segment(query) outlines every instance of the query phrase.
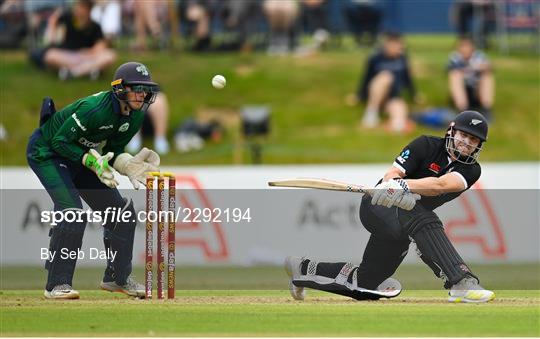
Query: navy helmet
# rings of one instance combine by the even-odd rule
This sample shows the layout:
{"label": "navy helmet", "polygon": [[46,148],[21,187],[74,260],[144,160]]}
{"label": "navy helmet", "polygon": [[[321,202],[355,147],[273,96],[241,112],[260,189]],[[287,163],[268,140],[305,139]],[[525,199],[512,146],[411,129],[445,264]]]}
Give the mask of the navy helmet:
{"label": "navy helmet", "polygon": [[115,73],[111,84],[114,94],[118,100],[128,103],[127,96],[127,92],[131,91],[134,92],[142,92],[146,93],[144,100],[144,103],[141,109],[142,111],[146,111],[151,104],[155,101],[156,96],[159,91],[159,85],[152,80],[150,72],[144,64],[137,62],[127,62],[118,67]]}
{"label": "navy helmet", "polygon": [[[472,164],[476,163],[480,152],[482,148],[483,143],[487,141],[488,127],[487,119],[480,113],[476,111],[463,111],[455,117],[455,119],[451,122],[446,135],[446,146],[447,152],[455,157],[457,161],[467,164]],[[471,154],[465,154],[459,151],[455,146],[455,131],[458,130],[476,137],[481,140]]]}

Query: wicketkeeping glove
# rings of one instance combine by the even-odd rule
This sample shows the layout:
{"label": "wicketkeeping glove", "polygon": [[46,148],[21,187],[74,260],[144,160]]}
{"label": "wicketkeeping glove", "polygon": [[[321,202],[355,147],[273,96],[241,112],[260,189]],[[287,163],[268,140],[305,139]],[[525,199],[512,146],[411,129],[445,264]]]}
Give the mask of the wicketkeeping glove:
{"label": "wicketkeeping glove", "polygon": [[82,164],[94,172],[102,183],[111,188],[114,188],[118,186],[118,182],[116,180],[114,176],[114,172],[108,161],[113,157],[114,153],[110,152],[105,155],[101,155],[94,149],[90,149],[89,152],[84,155],[82,160]]}
{"label": "wicketkeeping glove", "polygon": [[417,194],[413,194],[409,189],[405,180],[401,179],[393,179],[382,183],[381,183],[375,187],[376,191],[372,197],[371,205],[381,205],[389,208],[393,206],[407,210],[413,209],[416,203],[421,197]]}
{"label": "wicketkeeping glove", "polygon": [[113,166],[120,174],[125,175],[129,178],[134,188],[139,189],[141,182],[143,185],[146,181],[146,172],[155,172],[159,171],[160,158],[157,153],[145,147],[142,149],[134,156],[128,153],[123,153],[117,156]]}

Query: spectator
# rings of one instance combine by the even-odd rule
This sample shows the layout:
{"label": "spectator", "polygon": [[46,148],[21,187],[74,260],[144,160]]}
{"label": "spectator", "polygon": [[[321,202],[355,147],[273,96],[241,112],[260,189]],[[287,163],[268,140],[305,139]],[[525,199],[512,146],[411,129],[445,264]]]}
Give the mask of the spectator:
{"label": "spectator", "polygon": [[31,59],[41,66],[47,66],[58,70],[59,80],[66,80],[73,77],[88,75],[94,80],[98,78],[102,70],[116,61],[116,53],[108,47],[98,24],[91,20],[90,15],[92,7],[92,0],[77,0],[71,11],[58,10],[49,17],[45,40],[50,43],[49,47],[31,52]]}
{"label": "spectator", "polygon": [[217,5],[217,3],[211,0],[188,0],[185,9],[185,17],[188,22],[195,25],[195,29],[194,33],[195,37],[195,42],[192,48],[195,51],[206,51],[210,49],[211,43],[211,32],[210,28],[211,20],[211,14]]}
{"label": "spectator", "polygon": [[126,147],[127,151],[130,153],[136,153],[142,148],[142,139],[144,133],[151,129],[150,135],[153,133],[154,139],[154,149],[157,153],[162,155],[168,153],[170,148],[169,144],[166,137],[169,113],[169,107],[167,98],[163,92],[159,92],[156,97],[155,102],[148,108],[142,128],[131,140]]}
{"label": "spectator", "polygon": [[408,120],[408,107],[406,102],[402,97],[402,93],[403,89],[407,89],[411,97],[415,97],[415,90],[410,72],[407,58],[404,49],[404,43],[400,34],[391,32],[385,34],[381,50],[377,50],[368,60],[366,71],[356,96],[363,101],[367,101],[366,109],[362,121],[363,127],[370,128],[376,127],[379,122],[379,111],[384,108],[389,114],[390,119],[388,126],[391,131],[396,132],[402,132],[410,130],[413,124]]}
{"label": "spectator", "polygon": [[261,7],[259,1],[246,1],[228,0],[223,2],[223,6],[222,15],[225,29],[230,32],[233,32],[235,36],[234,40],[230,42],[221,43],[217,49],[222,51],[235,50],[249,51],[253,49],[249,40],[250,35],[257,31],[257,25],[261,15]]}
{"label": "spectator", "polygon": [[318,51],[328,40],[330,36],[327,15],[327,0],[303,0],[302,2],[301,19],[303,28],[313,35],[312,38],[312,42],[306,45],[299,47],[296,52],[300,55],[309,54]]}
{"label": "spectator", "polygon": [[379,32],[379,27],[382,20],[382,14],[376,0],[348,0],[344,9],[345,15],[349,28],[358,44],[362,46],[365,37],[366,44],[370,46],[375,43]]}
{"label": "spectator", "polygon": [[489,0],[456,0],[453,10],[453,21],[460,37],[465,36],[472,36],[476,45],[482,48],[488,48],[488,34],[495,19],[495,5],[493,1]]}
{"label": "spectator", "polygon": [[163,22],[162,18],[167,18],[167,0],[141,1],[132,1],[134,18],[135,34],[135,42],[134,49],[139,51],[147,49],[147,30],[151,34],[153,47],[164,48],[166,44],[166,40],[161,22]]}
{"label": "spectator", "polygon": [[66,7],[66,0],[51,0],[29,1],[23,1],[15,0],[16,2],[23,3],[27,17],[29,45],[31,49],[43,46],[44,31],[45,32],[48,20],[51,15],[58,10]]}
{"label": "spectator", "polygon": [[475,49],[475,45],[471,39],[467,37],[463,37],[458,40],[457,49],[450,56],[448,67],[448,75],[449,87],[453,105],[458,111],[471,110],[475,110],[480,111],[489,121],[491,118],[492,108],[494,100],[494,95],[495,81],[492,73],[492,69],[489,61],[484,53]]}
{"label": "spectator", "polygon": [[15,0],[7,0],[2,3],[0,0],[0,48],[18,48],[27,33],[26,16],[23,2]]}
{"label": "spectator", "polygon": [[263,10],[269,22],[270,28],[270,36],[268,49],[268,53],[280,55],[287,54],[294,45],[294,26],[299,14],[299,7],[297,2],[293,0],[265,0],[263,4]]}
{"label": "spectator", "polygon": [[110,47],[116,39],[120,35],[121,31],[121,6],[118,0],[97,0],[91,11],[91,17],[93,21],[97,22],[100,26],[106,40]]}

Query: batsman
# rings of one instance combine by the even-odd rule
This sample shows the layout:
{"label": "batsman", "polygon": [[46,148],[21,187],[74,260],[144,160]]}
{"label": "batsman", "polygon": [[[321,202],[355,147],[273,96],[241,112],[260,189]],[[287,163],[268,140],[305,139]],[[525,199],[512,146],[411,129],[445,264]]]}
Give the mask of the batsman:
{"label": "batsman", "polygon": [[442,222],[433,210],[454,199],[467,190],[478,180],[481,174],[481,167],[477,160],[488,133],[487,120],[477,111],[465,111],[457,115],[447,130],[445,137],[420,136],[405,147],[378,183],[372,196],[365,194],[362,199],[359,213],[362,224],[371,234],[360,265],[344,262],[319,262],[306,258],[286,257],[285,267],[291,279],[290,286],[292,298],[304,300],[306,287],[343,295],[359,300],[389,298],[397,296],[401,291],[401,284],[392,276],[407,254],[411,242],[415,243],[422,261],[429,266],[437,277],[443,279],[445,288],[449,290],[448,301],[478,303],[493,300],[496,294],[479,286],[479,279],[470,269],[453,246],[444,231]]}
{"label": "batsman", "polygon": [[[158,84],[153,81],[147,66],[137,62],[128,62],[120,66],[115,73],[110,90],[100,92],[78,100],[56,112],[52,99],[46,97],[41,108],[40,125],[31,135],[27,148],[27,161],[54,202],[54,210],[64,213],[68,211],[82,211],[82,198],[93,211],[104,211],[108,208],[114,208],[122,213],[129,211],[131,216],[127,221],[109,222],[104,225],[103,241],[106,250],[117,253],[115,257],[108,260],[100,288],[113,292],[120,292],[135,297],[144,297],[144,286],[136,282],[131,275],[133,246],[136,222],[132,199],[121,197],[114,171],[129,178],[135,189],[145,182],[145,171],[159,171],[160,158],[154,151],[144,148],[134,156],[124,152],[124,148],[141,127],[145,112],[154,101],[159,90]],[[69,256],[60,256],[62,252],[78,251],[81,247],[87,220],[78,219],[72,222],[62,221],[50,229],[49,253],[57,255],[50,256],[45,265],[48,272],[44,295],[49,299],[79,299],[79,293],[71,286],[77,259]],[[97,151],[102,146],[102,152]]]}

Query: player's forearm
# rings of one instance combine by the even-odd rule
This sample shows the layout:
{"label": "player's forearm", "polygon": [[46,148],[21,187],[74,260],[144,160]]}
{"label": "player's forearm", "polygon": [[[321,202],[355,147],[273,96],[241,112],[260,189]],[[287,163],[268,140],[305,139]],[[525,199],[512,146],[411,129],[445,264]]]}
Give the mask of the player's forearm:
{"label": "player's forearm", "polygon": [[402,171],[395,167],[391,167],[385,174],[383,178],[383,181],[387,181],[396,178],[403,178],[405,175]]}
{"label": "player's forearm", "polygon": [[424,196],[437,196],[449,192],[449,188],[445,185],[444,181],[439,178],[435,177],[425,177],[427,178],[415,179],[407,179],[406,181],[410,190],[414,193],[417,193]]}

